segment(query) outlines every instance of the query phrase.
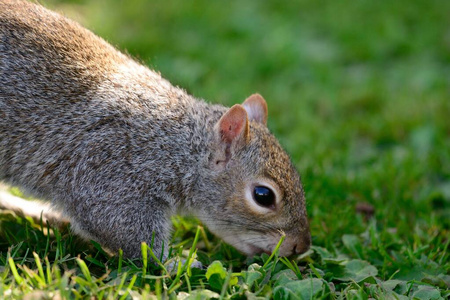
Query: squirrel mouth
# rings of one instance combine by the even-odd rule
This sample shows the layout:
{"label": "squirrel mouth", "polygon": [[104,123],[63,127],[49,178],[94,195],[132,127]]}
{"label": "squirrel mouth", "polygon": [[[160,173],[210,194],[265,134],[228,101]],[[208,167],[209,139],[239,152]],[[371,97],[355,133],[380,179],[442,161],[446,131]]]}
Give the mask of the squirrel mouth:
{"label": "squirrel mouth", "polygon": [[265,253],[269,255],[272,254],[270,253],[272,252],[267,250],[254,245],[248,244],[247,245],[247,246],[251,255],[253,255]]}

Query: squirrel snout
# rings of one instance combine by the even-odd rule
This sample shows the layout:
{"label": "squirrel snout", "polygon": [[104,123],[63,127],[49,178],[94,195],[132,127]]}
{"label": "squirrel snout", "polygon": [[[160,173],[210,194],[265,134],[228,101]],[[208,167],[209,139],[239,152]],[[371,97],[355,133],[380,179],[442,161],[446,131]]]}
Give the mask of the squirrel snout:
{"label": "squirrel snout", "polygon": [[309,250],[309,249],[311,245],[311,240],[310,235],[307,235],[306,238],[302,238],[294,247],[292,252],[294,253],[292,254],[300,254],[304,253]]}
{"label": "squirrel snout", "polygon": [[283,256],[290,256],[292,255],[306,253],[304,252],[308,251],[311,245],[311,237],[309,232],[302,232],[301,234],[291,235],[287,235],[285,240],[281,246],[280,251],[280,255]]}

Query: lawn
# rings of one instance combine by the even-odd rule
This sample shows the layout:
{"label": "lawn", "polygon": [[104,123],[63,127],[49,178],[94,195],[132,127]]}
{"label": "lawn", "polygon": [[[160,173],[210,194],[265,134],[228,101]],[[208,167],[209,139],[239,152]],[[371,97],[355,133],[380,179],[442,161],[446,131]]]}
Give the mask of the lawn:
{"label": "lawn", "polygon": [[97,244],[82,242],[66,228],[52,228],[8,212],[0,213],[0,298],[21,298],[27,293],[31,299],[69,298],[126,299],[143,297],[260,299],[308,299],[312,298],[337,299],[447,299],[450,295],[450,34],[450,1],[426,0],[371,1],[367,0],[317,1],[310,0],[292,1],[149,1],[139,0],[117,1],[45,1],[45,5],[78,21],[120,49],[125,51],[197,97],[230,106],[243,101],[249,95],[257,91],[266,98],[269,108],[268,126],[287,150],[301,175],[306,195],[313,245],[310,251],[298,257],[284,258],[266,255],[247,258],[212,235],[195,220],[175,217],[171,256],[197,257],[205,269],[189,269],[186,265],[171,273],[161,265],[150,262],[151,252],[143,251],[144,263],[142,267],[118,256],[110,257]]}

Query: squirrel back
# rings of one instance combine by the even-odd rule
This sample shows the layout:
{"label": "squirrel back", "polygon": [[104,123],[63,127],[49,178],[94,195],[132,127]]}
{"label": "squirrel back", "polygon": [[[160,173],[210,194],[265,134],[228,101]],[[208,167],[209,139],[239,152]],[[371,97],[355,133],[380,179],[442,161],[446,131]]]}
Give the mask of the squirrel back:
{"label": "squirrel back", "polygon": [[228,108],[195,99],[183,90],[173,86],[157,73],[139,64],[76,23],[38,5],[18,0],[0,0],[0,179],[22,186],[34,194],[49,201],[70,220],[75,231],[87,238],[95,240],[115,252],[121,247],[128,257],[140,257],[140,241],[150,242],[154,234],[156,253],[169,241],[170,216],[176,213],[192,214],[198,217],[214,232],[243,252],[250,254],[271,251],[280,238],[280,231],[286,232],[286,240],[280,253],[286,255],[305,251],[309,246],[310,238],[303,193],[299,177],[288,156],[267,128],[267,104],[259,94],[252,95],[242,104]]}

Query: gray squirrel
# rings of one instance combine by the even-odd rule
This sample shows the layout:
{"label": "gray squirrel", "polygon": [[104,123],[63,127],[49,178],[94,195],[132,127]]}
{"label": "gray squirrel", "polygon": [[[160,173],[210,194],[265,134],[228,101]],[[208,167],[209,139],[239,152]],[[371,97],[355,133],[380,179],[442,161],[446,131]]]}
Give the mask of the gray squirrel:
{"label": "gray squirrel", "polygon": [[19,186],[40,198],[48,201],[69,220],[74,231],[82,237],[96,241],[112,252],[122,249],[125,257],[140,258],[140,242],[151,243],[153,237],[155,255],[167,254],[171,225],[170,217],[175,214],[194,215],[215,234],[247,255],[273,251],[283,233],[286,237],[279,254],[284,256],[305,252],[310,246],[310,235],[303,190],[299,176],[289,157],[267,127],[267,104],[259,94],[251,95],[241,104],[228,108],[198,100],[162,78],[160,74],[138,63],[80,25],[39,5],[19,0],[0,0],[0,180]]}

